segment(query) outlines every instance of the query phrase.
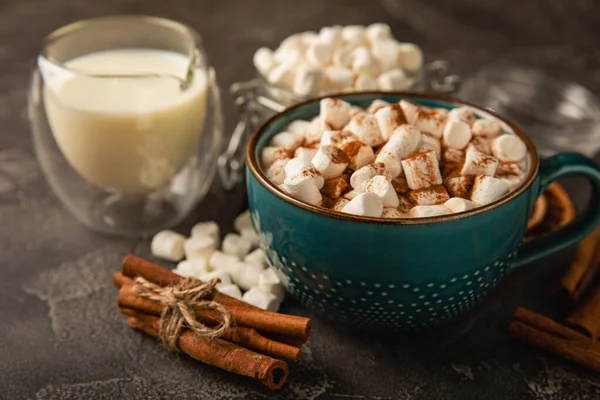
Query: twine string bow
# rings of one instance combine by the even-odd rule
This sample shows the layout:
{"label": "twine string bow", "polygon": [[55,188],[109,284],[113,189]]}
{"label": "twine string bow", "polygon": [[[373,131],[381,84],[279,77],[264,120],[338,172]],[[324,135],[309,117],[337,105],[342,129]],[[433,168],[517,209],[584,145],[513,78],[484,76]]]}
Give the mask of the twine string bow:
{"label": "twine string bow", "polygon": [[[207,338],[214,338],[222,336],[232,325],[232,318],[229,312],[219,303],[206,299],[214,290],[220,279],[214,278],[207,282],[190,277],[181,279],[176,285],[164,287],[159,286],[141,277],[136,277],[134,291],[140,296],[160,303],[163,307],[160,319],[159,335],[162,342],[169,350],[178,351],[178,339],[183,328],[187,327],[199,336]],[[217,326],[208,326],[197,320],[193,311],[200,308],[214,311],[219,315]]]}

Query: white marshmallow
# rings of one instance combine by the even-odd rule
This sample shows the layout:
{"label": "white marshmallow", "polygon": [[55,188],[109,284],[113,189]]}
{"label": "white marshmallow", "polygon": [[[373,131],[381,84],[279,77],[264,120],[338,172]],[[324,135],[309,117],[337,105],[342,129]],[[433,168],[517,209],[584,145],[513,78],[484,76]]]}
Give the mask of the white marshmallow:
{"label": "white marshmallow", "polygon": [[220,251],[216,251],[212,253],[212,254],[208,262],[209,268],[213,270],[223,270],[231,274],[233,271],[232,267],[239,262],[239,257],[236,255],[227,254]]}
{"label": "white marshmallow", "polygon": [[252,246],[252,248],[256,248],[259,244],[259,237],[256,231],[252,228],[244,228],[240,233],[243,239],[247,240],[247,241],[251,242]]}
{"label": "white marshmallow", "polygon": [[198,278],[202,275],[208,273],[208,264],[206,259],[200,258],[201,259],[184,260],[178,263],[177,267],[172,271],[180,276],[187,277],[193,277]]}
{"label": "white marshmallow", "polygon": [[500,124],[496,120],[490,119],[478,119],[473,122],[472,126],[473,136],[481,136],[489,138],[493,138],[501,134],[502,128]]}
{"label": "white marshmallow", "polygon": [[365,110],[357,106],[352,105],[350,109],[350,115],[352,119],[355,116],[363,114],[366,114]]}
{"label": "white marshmallow", "polygon": [[312,164],[308,161],[302,158],[293,158],[287,162],[284,168],[286,178],[292,177],[308,169],[312,168]]}
{"label": "white marshmallow", "polygon": [[501,161],[510,161],[515,162],[523,160],[525,158],[527,151],[526,146],[522,140],[518,136],[511,134],[503,134],[494,139],[491,144],[491,150],[493,155]]}
{"label": "white marshmallow", "polygon": [[398,155],[402,160],[412,155],[417,149],[421,140],[421,133],[416,127],[406,124],[402,124],[396,128],[386,144],[383,146],[382,150],[388,150]]}
{"label": "white marshmallow", "polygon": [[342,151],[335,147],[330,145],[321,146],[313,158],[312,163],[316,169],[320,172],[324,179],[331,179],[340,176],[346,168],[348,164],[348,157]]}
{"label": "white marshmallow", "polygon": [[205,222],[201,222],[194,225],[191,230],[191,237],[198,236],[208,236],[212,238],[217,246],[219,245],[220,241],[220,229],[218,224],[214,221],[209,221]]}
{"label": "white marshmallow", "polygon": [[448,208],[443,205],[419,205],[414,207],[410,210],[409,214],[411,218],[419,218],[439,216],[444,215],[451,214],[451,212]]}
{"label": "white marshmallow", "polygon": [[393,179],[397,177],[402,173],[402,169],[401,158],[396,152],[385,149],[382,149],[378,154],[375,159],[376,163],[380,163],[384,164],[386,169],[389,173]]}
{"label": "white marshmallow", "polygon": [[378,62],[373,58],[369,49],[365,45],[357,48],[353,51],[353,55],[352,70],[357,74],[362,74],[360,73],[368,74],[373,76],[377,76],[380,71]]}
{"label": "white marshmallow", "polygon": [[[345,200],[351,201],[352,200],[360,194],[363,193],[356,190],[351,190],[342,195]],[[339,211],[341,211],[340,209]],[[343,207],[342,208],[343,210]]]}
{"label": "white marshmallow", "polygon": [[211,255],[217,248],[217,244],[214,239],[210,236],[193,236],[187,239],[184,244],[185,255],[187,259],[191,259],[200,258],[209,259]]}
{"label": "white marshmallow", "polygon": [[242,300],[246,303],[265,310],[273,312],[277,312],[279,308],[280,304],[276,297],[273,294],[265,292],[256,287],[254,287],[249,290],[242,296]]}
{"label": "white marshmallow", "polygon": [[244,257],[244,262],[247,264],[253,265],[259,267],[263,269],[266,268],[267,264],[266,254],[265,253],[262,249],[258,248],[253,251]]}
{"label": "white marshmallow", "polygon": [[277,86],[279,86],[291,88],[294,84],[294,80],[295,64],[289,62],[285,62],[274,66],[268,74],[267,79],[268,81]]}
{"label": "white marshmallow", "polygon": [[386,178],[385,176],[379,175],[372,178],[367,184],[365,190],[368,193],[373,193],[380,197],[382,201],[383,207],[397,208],[399,206],[399,202],[397,194],[392,185]]}
{"label": "white marshmallow", "polygon": [[402,161],[402,165],[407,181],[408,185],[412,190],[419,189],[442,184],[442,179],[435,151],[427,151],[425,152],[418,153]]}
{"label": "white marshmallow", "polygon": [[288,161],[288,159],[280,159],[272,163],[267,169],[265,173],[271,182],[277,185],[282,184],[285,178],[285,172],[284,168]]}
{"label": "white marshmallow", "polygon": [[242,230],[246,228],[253,228],[252,222],[251,215],[249,210],[246,210],[237,216],[234,220],[234,229],[240,234]]}
{"label": "white marshmallow", "polygon": [[307,142],[310,144],[319,142],[324,132],[333,128],[320,117],[317,117],[311,121],[307,132],[305,137]]}
{"label": "white marshmallow", "polygon": [[289,36],[284,39],[279,45],[276,52],[283,53],[291,51],[302,51],[305,46],[302,35],[301,33],[297,33]]}
{"label": "white marshmallow", "polygon": [[334,51],[332,58],[332,62],[334,65],[346,68],[350,68],[352,64],[353,55],[352,53],[352,49],[348,47],[343,47]]}
{"label": "white marshmallow", "polygon": [[463,150],[460,150],[453,148],[448,147],[443,150],[443,155],[442,157],[444,161],[444,163],[449,164],[457,164],[462,163],[464,159],[465,153]]}
{"label": "white marshmallow", "polygon": [[460,106],[452,109],[448,113],[448,120],[459,120],[467,122],[470,126],[474,123],[476,119],[474,113],[469,108],[464,106]]}
{"label": "white marshmallow", "polygon": [[226,235],[223,241],[222,246],[222,251],[227,254],[235,255],[241,258],[248,254],[252,247],[252,242],[242,237],[239,234],[231,233]]}
{"label": "white marshmallow", "polygon": [[314,179],[310,176],[305,176],[301,174],[293,177],[293,180],[289,180],[288,182],[280,186],[282,190],[292,197],[300,201],[313,205],[320,205],[322,201],[322,197]]}
{"label": "white marshmallow", "polygon": [[184,247],[185,237],[171,230],[164,230],[157,233],[153,238],[151,244],[151,252],[155,257],[171,261],[180,261],[184,256]]}
{"label": "white marshmallow", "polygon": [[485,137],[481,136],[477,136],[473,138],[467,146],[465,152],[473,151],[477,151],[483,153],[487,155],[491,155],[491,150],[489,141]]}
{"label": "white marshmallow", "polygon": [[321,138],[320,144],[321,146],[328,145],[332,145],[339,148],[346,142],[355,141],[357,138],[350,131],[346,130],[332,130],[324,132]]}
{"label": "white marshmallow", "polygon": [[238,300],[242,300],[242,293],[240,289],[237,285],[233,284],[227,284],[229,285],[224,285],[217,288],[217,290],[221,293],[236,299]]}
{"label": "white marshmallow", "polygon": [[289,185],[293,188],[303,180],[307,178],[312,178],[318,190],[322,189],[324,184],[325,180],[318,170],[312,167],[302,170],[302,171],[294,175],[289,176],[284,180],[284,184]]}
{"label": "white marshmallow", "polygon": [[342,40],[343,39],[347,46],[353,47],[357,47],[362,45],[366,43],[366,27],[359,25],[349,25],[343,27],[341,31]]}
{"label": "white marshmallow", "polygon": [[342,27],[338,25],[327,27],[322,27],[319,32],[318,39],[319,42],[324,43],[328,45],[332,48],[338,48],[343,44]]}
{"label": "white marshmallow", "polygon": [[442,153],[440,140],[427,134],[422,134],[421,137],[420,143],[417,150],[420,152],[427,151],[431,151],[435,152],[436,157],[438,161],[441,160]]}
{"label": "white marshmallow", "polygon": [[308,63],[315,67],[322,67],[330,63],[332,56],[332,48],[330,44],[324,43],[320,41],[316,41],[309,45],[306,50],[305,56]]}
{"label": "white marshmallow", "polygon": [[406,218],[407,216],[399,211],[398,209],[394,208],[384,208],[381,217],[384,218],[395,218],[393,219],[400,218]]}
{"label": "white marshmallow", "polygon": [[310,163],[310,162],[316,153],[317,149],[301,147],[298,147],[294,153],[294,158],[297,158],[302,159]]}
{"label": "white marshmallow", "polygon": [[470,210],[478,206],[473,202],[463,198],[457,197],[452,197],[443,204],[454,213],[462,212]]}
{"label": "white marshmallow", "polygon": [[350,179],[350,183],[351,187],[360,193],[365,191],[367,184],[374,176],[381,175],[385,176],[387,180],[391,181],[392,177],[391,173],[386,168],[385,164],[381,163],[374,163],[365,166],[357,170],[351,175]]}
{"label": "white marshmallow", "polygon": [[331,210],[341,212],[343,208],[350,200],[343,198],[338,198],[333,204],[331,208]]}
{"label": "white marshmallow", "polygon": [[457,149],[464,149],[468,144],[472,137],[471,129],[469,125],[466,121],[458,120],[448,120],[445,125],[443,131],[443,142],[446,147]]}
{"label": "white marshmallow", "polygon": [[484,175],[480,175],[475,178],[471,194],[471,200],[476,203],[482,205],[488,204],[498,199],[508,192],[508,187],[506,183],[499,179]]}
{"label": "white marshmallow", "polygon": [[320,86],[324,78],[323,70],[319,67],[311,66],[306,64],[302,64],[297,68],[294,79],[293,92],[302,96],[309,96],[318,94]]}
{"label": "white marshmallow", "polygon": [[305,120],[295,120],[290,123],[289,123],[285,129],[286,132],[290,132],[293,133],[298,136],[303,137],[307,134],[308,131],[310,126],[310,122]]}
{"label": "white marshmallow", "polygon": [[285,297],[285,290],[279,277],[275,269],[271,268],[268,268],[259,275],[257,287],[265,292],[273,294],[279,301],[283,301]]}
{"label": "white marshmallow", "polygon": [[439,139],[442,137],[444,127],[445,123],[445,114],[438,110],[429,110],[421,109],[417,114],[415,120],[413,124],[424,133],[428,134]]}
{"label": "white marshmallow", "polygon": [[370,105],[367,109],[367,113],[371,114],[375,114],[378,110],[384,107],[391,105],[390,103],[384,100],[380,99],[375,99]]}
{"label": "white marshmallow", "polygon": [[371,75],[367,73],[359,73],[354,83],[354,88],[358,91],[373,91],[378,89],[379,85],[377,79]]}
{"label": "white marshmallow", "polygon": [[275,66],[280,65],[287,64],[294,70],[298,64],[302,62],[303,58],[304,51],[303,47],[300,43],[299,47],[295,48],[288,46],[279,46],[274,52],[273,57],[275,62]]}
{"label": "white marshmallow", "polygon": [[261,47],[254,54],[253,59],[253,63],[258,72],[262,75],[266,77],[274,65],[275,63],[273,56],[273,52],[269,48]]}
{"label": "white marshmallow", "polygon": [[393,104],[379,109],[373,114],[377,122],[382,135],[383,139],[387,141],[391,136],[396,128],[403,123],[403,116],[397,104]]}
{"label": "white marshmallow", "polygon": [[409,197],[412,199],[415,204],[420,205],[434,205],[443,203],[450,198],[446,189],[443,185],[436,185],[430,187],[419,189],[414,190],[408,193]]}
{"label": "white marshmallow", "polygon": [[368,145],[358,140],[350,141],[343,144],[340,148],[347,156],[349,160],[348,167],[353,170],[356,170],[366,165],[373,163],[375,159],[375,156],[372,148]]}
{"label": "white marshmallow", "polygon": [[416,45],[411,43],[401,43],[398,45],[399,53],[398,58],[400,66],[404,69],[411,72],[415,72],[419,70],[423,64],[423,53],[420,48]]}
{"label": "white marshmallow", "polygon": [[388,24],[380,23],[375,23],[368,26],[365,31],[366,36],[371,43],[382,40],[387,40],[392,39],[391,29]]}
{"label": "white marshmallow", "polygon": [[381,73],[377,79],[379,89],[385,91],[394,91],[407,89],[411,86],[412,82],[406,75],[402,69],[397,68]]}
{"label": "white marshmallow", "polygon": [[361,193],[355,197],[343,207],[342,212],[358,216],[377,217],[381,217],[383,210],[383,203],[380,197],[373,193]]}
{"label": "white marshmallow", "polygon": [[258,279],[263,270],[260,266],[253,265],[240,262],[235,275],[232,276],[233,282],[237,285],[243,290],[249,290],[250,288],[258,285]]}
{"label": "white marshmallow", "polygon": [[509,190],[513,190],[514,189],[521,184],[523,180],[525,175],[497,175],[496,177],[502,181],[508,186]]}
{"label": "white marshmallow", "polygon": [[344,127],[350,120],[350,104],[342,100],[334,98],[325,98],[320,101],[320,117],[333,128],[338,130]]}
{"label": "white marshmallow", "polygon": [[377,59],[381,67],[382,71],[388,71],[399,67],[399,52],[398,43],[394,40],[379,40],[371,43],[371,50],[375,59]]}
{"label": "white marshmallow", "polygon": [[219,289],[224,286],[229,285],[232,283],[230,275],[224,271],[220,270],[215,270],[202,275],[198,277],[201,281],[206,282],[210,281],[211,279],[218,278],[220,279],[220,283],[216,285],[216,288]]}
{"label": "white marshmallow", "polygon": [[287,150],[293,151],[300,146],[303,140],[303,137],[294,133],[288,132],[281,132],[276,134],[272,137],[270,142],[271,146],[276,147],[283,148]]}
{"label": "white marshmallow", "polygon": [[475,150],[466,152],[465,156],[465,160],[460,173],[463,175],[481,175],[494,176],[499,163],[497,159],[493,157],[479,152]]}
{"label": "white marshmallow", "polygon": [[268,146],[263,149],[261,155],[261,160],[263,168],[268,169],[275,161],[289,159],[289,151],[285,149],[277,147]]}
{"label": "white marshmallow", "polygon": [[413,125],[416,120],[417,115],[421,109],[420,106],[408,100],[402,99],[399,104],[408,123]]}
{"label": "white marshmallow", "polygon": [[380,146],[384,141],[376,119],[370,114],[363,113],[353,116],[345,129],[353,133],[361,141],[372,147]]}
{"label": "white marshmallow", "polygon": [[321,86],[322,91],[324,89],[336,91],[339,91],[352,88],[353,84],[354,76],[353,72],[349,69],[344,67],[338,66],[329,66],[324,69],[325,78]]}

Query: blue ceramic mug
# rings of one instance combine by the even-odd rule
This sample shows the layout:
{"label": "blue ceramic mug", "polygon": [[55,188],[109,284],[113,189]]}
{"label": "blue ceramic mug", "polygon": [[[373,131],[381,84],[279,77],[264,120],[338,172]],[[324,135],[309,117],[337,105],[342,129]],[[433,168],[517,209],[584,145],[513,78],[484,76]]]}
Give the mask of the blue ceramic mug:
{"label": "blue ceramic mug", "polygon": [[[310,119],[319,113],[319,99],[306,102],[288,109],[268,120],[251,137],[247,151],[247,180],[249,204],[254,224],[270,262],[279,272],[288,291],[304,305],[326,318],[352,327],[374,330],[393,330],[414,329],[435,325],[468,311],[494,287],[506,273],[533,261],[565,249],[589,234],[600,222],[600,168],[591,160],[579,154],[560,154],[540,162],[534,146],[521,130],[509,121],[475,106],[435,95],[400,93],[363,93],[339,96],[344,100],[365,108],[377,97],[393,103],[405,98],[422,105],[449,109],[464,105],[472,107],[479,115],[492,115],[498,118],[506,131],[512,131],[523,139],[528,149],[528,175],[519,187],[495,202],[468,212],[422,219],[379,219],[352,216],[308,205],[289,197],[270,182],[259,166],[260,153],[274,134],[283,130],[289,122],[298,119]],[[572,223],[553,233],[522,245],[529,213],[537,196],[553,181],[565,175],[581,175],[589,180],[593,189],[593,196],[586,210]]]}

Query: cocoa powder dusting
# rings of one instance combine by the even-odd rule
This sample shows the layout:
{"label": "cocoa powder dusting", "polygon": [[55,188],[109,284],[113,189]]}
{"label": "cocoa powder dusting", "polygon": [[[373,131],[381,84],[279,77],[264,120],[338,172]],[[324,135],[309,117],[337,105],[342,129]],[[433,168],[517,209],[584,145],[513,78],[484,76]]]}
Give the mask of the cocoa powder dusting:
{"label": "cocoa powder dusting", "polygon": [[468,199],[473,185],[474,180],[474,176],[464,175],[457,175],[459,174],[448,177],[445,181],[445,185],[447,189],[451,196],[455,197],[459,197]]}
{"label": "cocoa powder dusting", "polygon": [[394,189],[397,193],[406,193],[410,191],[406,178],[402,177],[398,177],[394,179],[391,182]]}
{"label": "cocoa powder dusting", "polygon": [[398,197],[400,204],[398,208],[399,211],[403,213],[408,213],[412,207],[413,208],[416,205],[414,201],[406,194],[399,194]]}
{"label": "cocoa powder dusting", "polygon": [[330,158],[332,162],[337,164],[341,164],[346,163],[347,165],[350,161],[348,157],[344,152],[337,148],[333,146],[321,146],[321,150]]}
{"label": "cocoa powder dusting", "polygon": [[427,188],[417,189],[412,191],[408,194],[411,199],[417,204],[422,205],[431,205],[442,204],[451,198],[450,197],[446,189],[443,185],[435,185]]}
{"label": "cocoa powder dusting", "polygon": [[351,158],[355,157],[364,146],[366,146],[364,143],[359,141],[353,140],[342,145],[340,149],[350,158]]}
{"label": "cocoa powder dusting", "polygon": [[336,199],[340,197],[346,190],[349,186],[347,181],[342,176],[337,178],[333,178],[325,181],[325,183],[321,191],[324,195],[332,199]]}

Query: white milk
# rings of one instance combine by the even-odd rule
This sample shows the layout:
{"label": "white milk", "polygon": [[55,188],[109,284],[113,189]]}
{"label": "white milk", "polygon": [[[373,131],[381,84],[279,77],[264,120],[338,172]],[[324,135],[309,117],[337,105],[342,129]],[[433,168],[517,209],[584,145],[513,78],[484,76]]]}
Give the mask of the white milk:
{"label": "white milk", "polygon": [[[171,177],[181,169],[188,158],[196,151],[198,140],[202,132],[205,115],[207,83],[205,73],[196,69],[193,83],[183,91],[178,80],[164,75],[184,78],[190,59],[178,53],[163,50],[141,49],[120,49],[94,53],[70,60],[64,65],[70,70],[81,75],[61,71],[44,60],[40,60],[40,66],[46,82],[44,98],[49,123],[59,147],[66,158],[75,170],[93,184],[110,191],[125,195],[144,195],[165,185]],[[133,78],[114,77],[102,78],[90,76],[92,74],[107,75],[155,74],[157,77]]]}

